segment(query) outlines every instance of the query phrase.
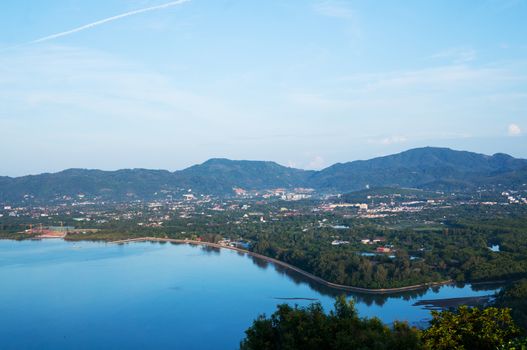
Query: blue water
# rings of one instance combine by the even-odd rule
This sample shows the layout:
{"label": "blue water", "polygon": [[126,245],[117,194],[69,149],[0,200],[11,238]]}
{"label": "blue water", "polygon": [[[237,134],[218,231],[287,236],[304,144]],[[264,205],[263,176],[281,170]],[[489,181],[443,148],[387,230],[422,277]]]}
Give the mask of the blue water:
{"label": "blue water", "polygon": [[[17,241],[0,240],[0,349],[236,349],[247,328],[255,317],[262,313],[272,314],[277,304],[287,302],[278,298],[316,298],[329,310],[335,298],[332,292],[306,281],[300,276],[285,272],[271,264],[228,250],[219,250],[195,246],[152,243],[138,243],[119,245],[91,242],[69,243],[61,240]],[[429,318],[429,311],[411,305],[421,299],[434,299],[493,294],[488,290],[476,291],[468,286],[461,288],[446,286],[418,294],[405,294],[388,298],[376,296],[354,295],[357,299],[357,307],[361,316],[376,316],[388,323],[401,318],[413,323]],[[290,304],[308,305],[310,301],[296,300]]]}

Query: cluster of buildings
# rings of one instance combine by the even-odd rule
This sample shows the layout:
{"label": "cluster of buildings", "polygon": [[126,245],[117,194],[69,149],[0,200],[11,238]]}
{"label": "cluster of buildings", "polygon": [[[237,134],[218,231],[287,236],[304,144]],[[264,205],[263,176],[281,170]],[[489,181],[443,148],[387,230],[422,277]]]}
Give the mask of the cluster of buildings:
{"label": "cluster of buildings", "polygon": [[[375,253],[381,254],[394,253],[394,246],[389,244],[385,244],[386,239],[382,237],[378,238],[371,239],[367,238],[361,239],[360,242],[365,245],[377,245],[375,248]],[[335,246],[346,245],[350,244],[350,241],[346,240],[336,239],[331,242],[331,245]],[[368,256],[376,254],[370,253],[363,253],[362,255]]]}
{"label": "cluster of buildings", "polygon": [[527,204],[527,194],[523,194],[518,191],[505,191],[501,193],[507,200],[509,204]]}
{"label": "cluster of buildings", "polygon": [[250,242],[249,242],[242,240],[233,240],[225,238],[218,242],[219,245],[224,246],[232,247],[246,250],[250,249]]}
{"label": "cluster of buildings", "polygon": [[246,190],[242,188],[236,187],[232,189],[236,197],[240,198],[255,199],[260,198],[265,200],[274,199],[280,199],[286,201],[295,201],[312,198],[315,189],[307,188],[298,188],[290,189],[280,188],[264,190]]}
{"label": "cluster of buildings", "polygon": [[[72,196],[63,196],[47,205],[31,205],[32,198],[28,197],[27,204],[0,203],[0,223],[9,222],[13,225],[20,225],[20,231],[29,230],[32,234],[37,227],[41,230],[40,235],[60,236],[64,232],[55,229],[62,221],[65,227],[77,227],[84,230],[92,228],[104,228],[119,222],[127,222],[138,227],[162,228],[175,219],[188,219],[191,226],[193,218],[212,218],[216,215],[224,215],[232,219],[231,224],[254,223],[262,225],[292,217],[305,215],[336,216],[371,219],[390,217],[394,217],[402,213],[413,213],[431,209],[452,207],[458,205],[502,205],[509,204],[522,205],[527,204],[527,191],[518,191],[510,190],[494,192],[496,198],[477,194],[468,199],[458,199],[454,196],[449,195],[413,198],[412,195],[394,194],[367,196],[352,203],[342,203],[342,197],[317,197],[313,189],[307,188],[284,189],[280,188],[256,191],[249,191],[236,186],[232,196],[222,197],[194,193],[189,189],[175,193],[162,193],[160,198],[153,200],[130,200],[123,202],[112,202],[98,198],[88,198],[83,194]],[[318,228],[328,227],[340,228],[332,225],[324,219],[317,219]],[[335,239],[330,243],[335,246],[350,244],[349,241]],[[364,239],[362,244],[382,244],[383,241]],[[296,202],[310,197],[314,201]],[[390,247],[380,247],[389,252]],[[303,230],[310,229],[304,226]]]}

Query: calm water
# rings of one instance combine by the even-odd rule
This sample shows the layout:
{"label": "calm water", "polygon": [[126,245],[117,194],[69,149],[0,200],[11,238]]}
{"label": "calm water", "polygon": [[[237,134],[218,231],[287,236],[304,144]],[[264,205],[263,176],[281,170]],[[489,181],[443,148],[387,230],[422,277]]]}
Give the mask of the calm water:
{"label": "calm water", "polygon": [[[258,314],[272,312],[277,304],[286,302],[278,298],[317,298],[327,310],[333,305],[332,292],[304,280],[301,276],[287,273],[273,265],[227,250],[218,250],[195,246],[152,243],[137,243],[122,245],[88,242],[70,243],[59,240],[31,241],[0,241],[0,349],[236,349],[244,331]],[[429,312],[412,304],[421,299],[434,299],[492,294],[492,290],[475,291],[470,287],[459,288],[447,286],[425,292],[388,297],[355,295],[360,316],[376,316],[389,323],[396,319],[405,319],[414,323],[427,319]],[[296,300],[288,302],[306,306],[310,301]]]}

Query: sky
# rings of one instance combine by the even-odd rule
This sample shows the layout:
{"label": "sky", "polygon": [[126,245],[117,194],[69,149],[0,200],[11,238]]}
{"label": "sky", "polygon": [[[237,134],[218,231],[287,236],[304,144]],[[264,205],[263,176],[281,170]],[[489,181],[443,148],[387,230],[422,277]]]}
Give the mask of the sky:
{"label": "sky", "polygon": [[0,2],[0,148],[2,152],[0,175],[13,176],[59,171],[68,168],[93,168],[109,170],[125,168],[181,169],[214,157],[275,161],[283,165],[307,169],[320,169],[332,164],[390,154],[416,147],[439,146],[490,154],[502,152],[527,159],[527,0],[436,1],[244,0],[7,0]]}

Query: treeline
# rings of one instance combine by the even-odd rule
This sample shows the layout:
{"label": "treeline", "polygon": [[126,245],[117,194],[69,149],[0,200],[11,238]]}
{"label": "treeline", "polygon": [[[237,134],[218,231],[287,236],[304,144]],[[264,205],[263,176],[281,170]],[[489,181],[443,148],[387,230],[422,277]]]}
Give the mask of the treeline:
{"label": "treeline", "polygon": [[461,350],[476,349],[480,350],[503,349],[526,349],[527,340],[521,337],[521,332],[512,319],[509,309],[490,308],[482,309],[462,307],[455,311],[434,312],[429,328],[424,330],[420,330],[405,323],[396,322],[390,327],[384,324],[378,318],[359,318],[352,301],[346,301],[344,297],[337,298],[333,311],[326,314],[319,303],[304,308],[292,307],[286,304],[278,306],[277,310],[269,318],[264,315],[257,318],[246,332],[246,336],[240,344],[240,350],[306,350],[331,349],[412,350]]}
{"label": "treeline", "polygon": [[[253,251],[291,264],[335,283],[371,288],[399,287],[434,281],[453,279],[459,282],[510,280],[527,277],[527,210],[514,208],[458,207],[443,211],[405,214],[399,217],[374,220],[344,217],[338,213],[313,213],[298,207],[300,214],[272,219],[271,213],[277,211],[276,207],[261,206],[253,209],[262,213],[267,222],[260,222],[260,216],[241,219],[243,211],[219,212],[188,218],[178,218],[165,222],[162,227],[140,227],[133,221],[119,221],[106,224],[100,232],[67,237],[70,239],[93,239],[114,240],[132,237],[149,236],[176,238],[201,238],[207,241],[216,242],[223,238],[249,240]],[[415,229],[406,223],[437,220],[443,217],[447,218],[439,225]],[[375,254],[375,248],[380,245],[392,246],[393,252],[386,254]],[[377,245],[364,245],[359,242],[364,239],[380,238],[385,241]],[[330,245],[334,239],[347,240],[349,244],[338,246]],[[350,228],[336,230],[330,223],[339,223]],[[493,245],[499,245],[500,251],[495,253],[488,248]],[[304,209],[308,208],[309,203],[304,203]]]}
{"label": "treeline", "polygon": [[[223,238],[240,239],[250,242],[252,251],[289,263],[334,283],[370,288],[391,288],[452,279],[458,282],[468,282],[513,280],[527,277],[527,206],[461,206],[411,213],[401,213],[396,216],[376,219],[365,219],[347,216],[340,211],[328,213],[313,211],[313,202],[305,201],[290,204],[294,209],[293,214],[280,214],[280,207],[287,203],[252,204],[250,212],[238,209],[221,212],[199,207],[191,217],[175,217],[164,221],[161,227],[150,227],[147,214],[130,220],[116,220],[93,226],[100,231],[67,236],[68,240],[115,240],[145,236],[201,239],[215,243]],[[25,238],[24,234],[14,233],[24,227],[18,223],[5,218],[0,236],[7,238]],[[381,239],[381,243],[370,245],[362,244],[361,239]],[[392,250],[388,253],[376,253],[375,248],[385,246]],[[350,243],[337,246],[330,244],[334,240],[344,240]],[[73,219],[62,217],[57,219],[68,225]],[[488,248],[494,245],[500,246],[498,253]],[[345,228],[334,228],[338,224]]]}

